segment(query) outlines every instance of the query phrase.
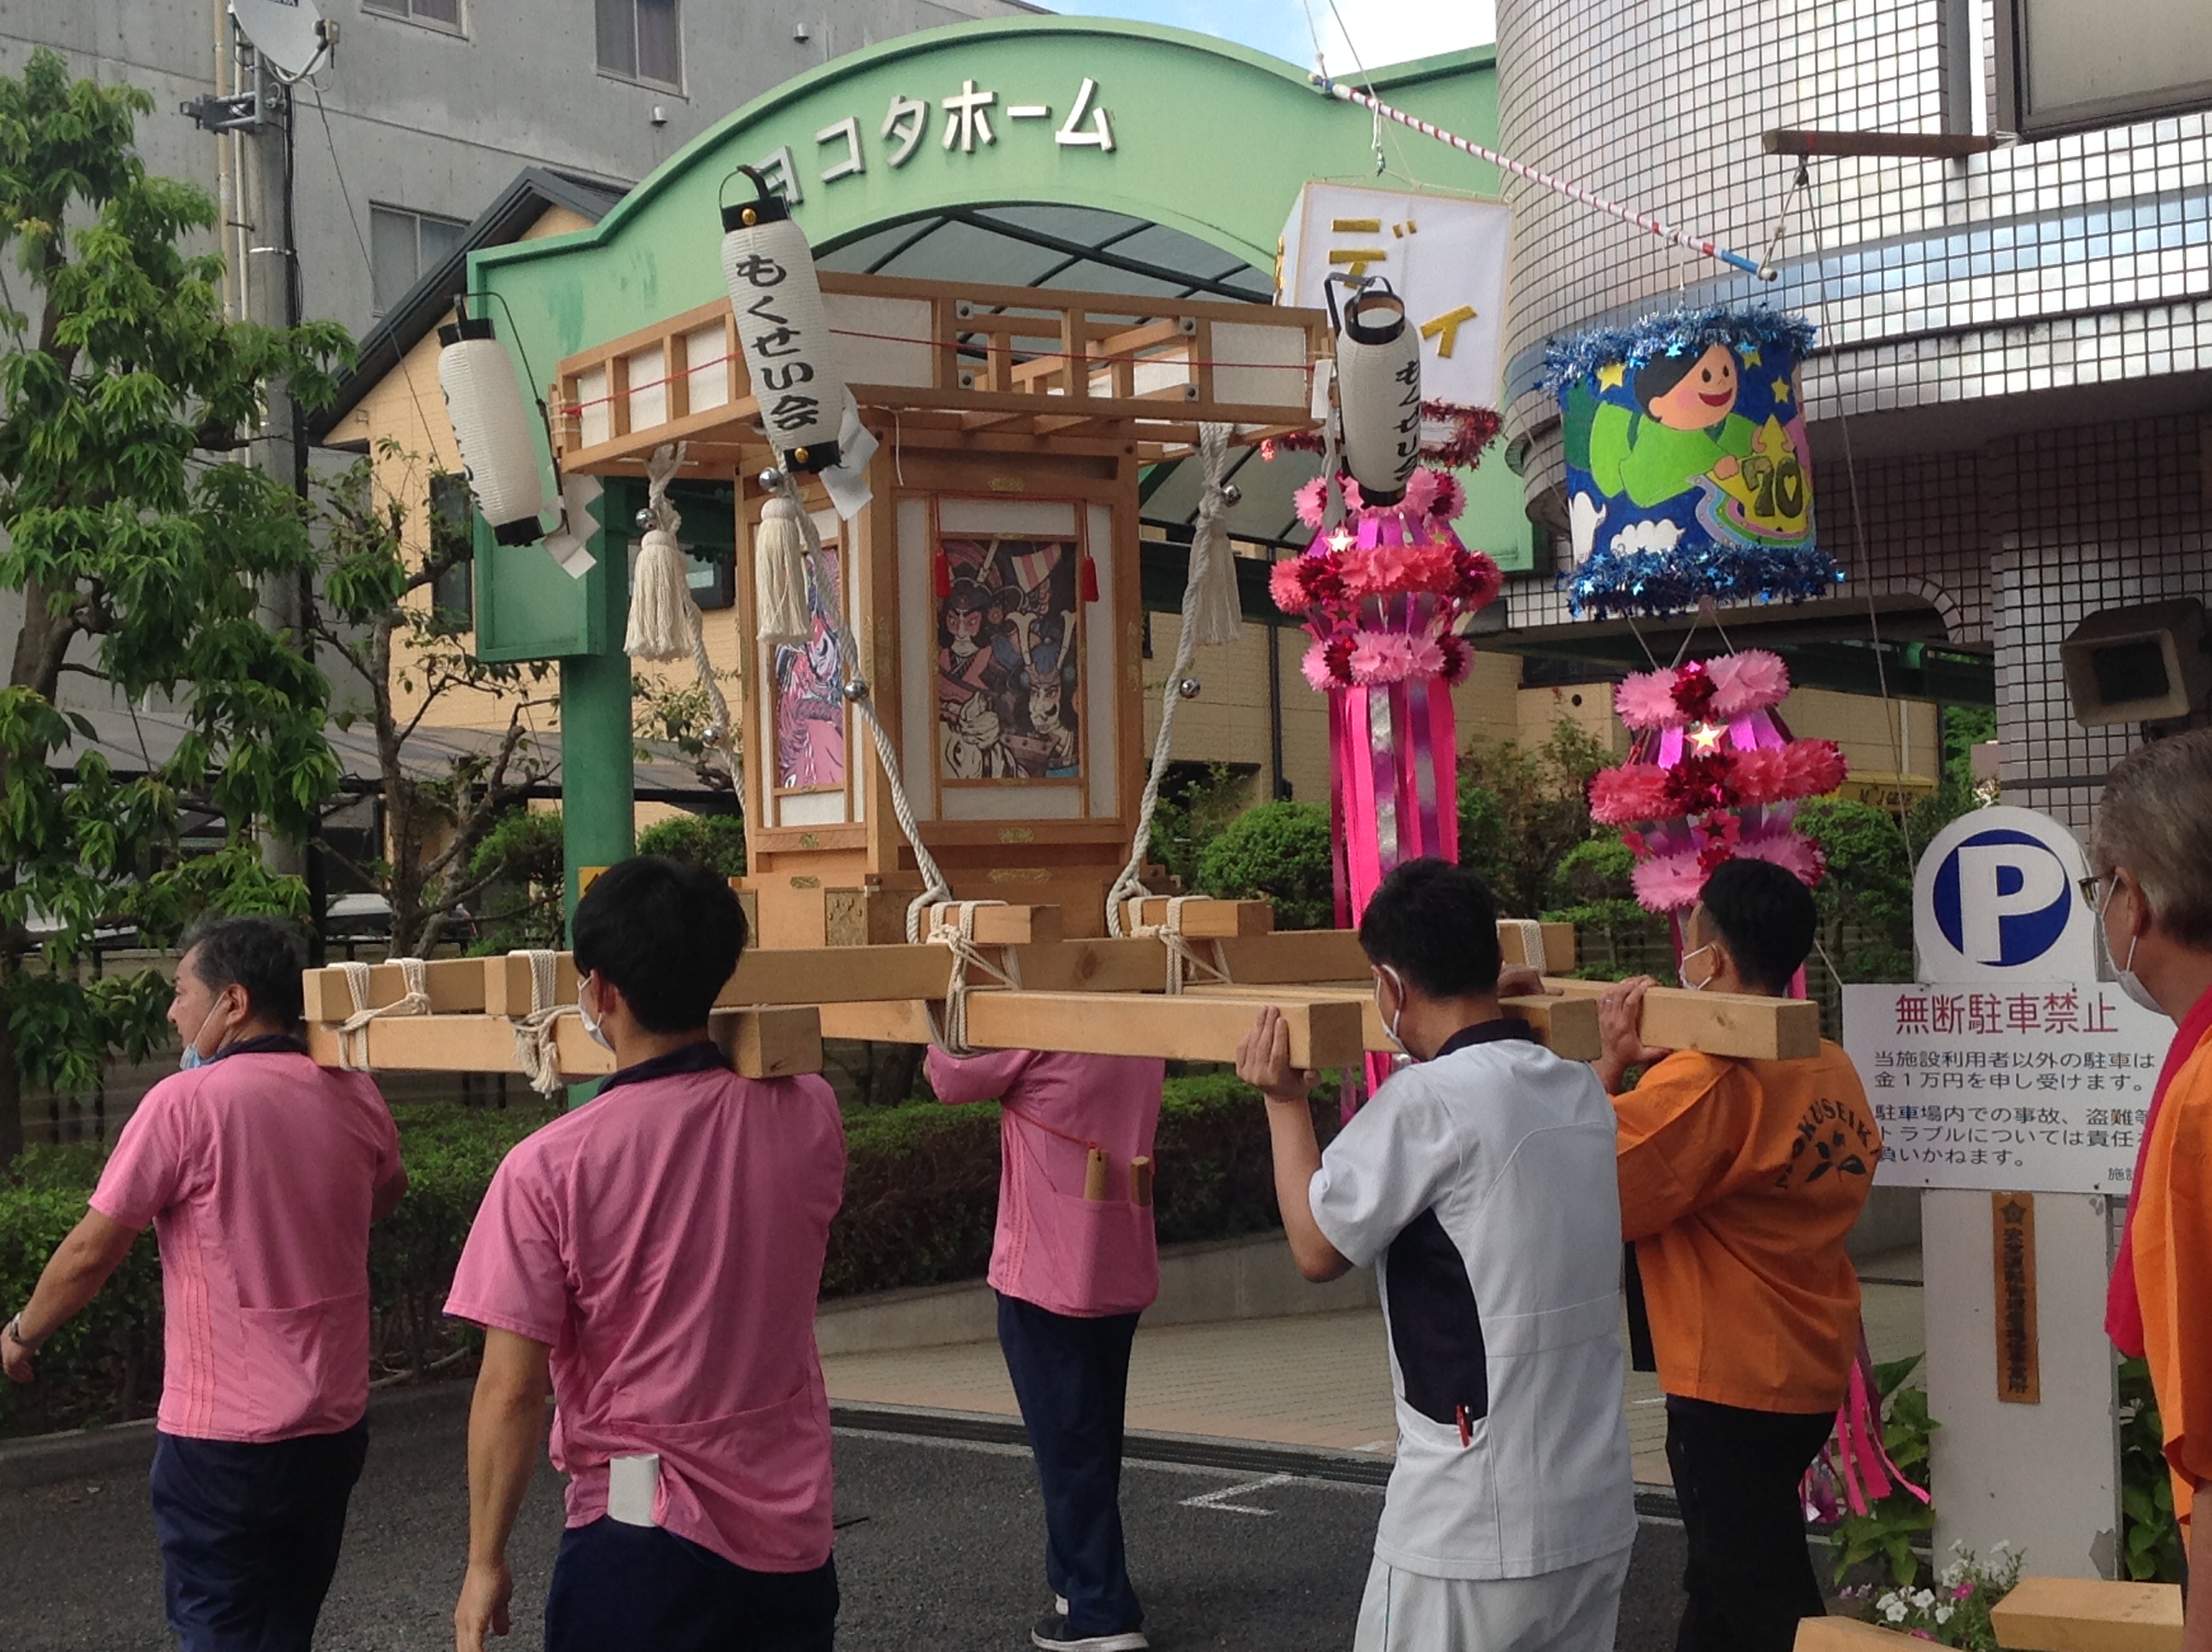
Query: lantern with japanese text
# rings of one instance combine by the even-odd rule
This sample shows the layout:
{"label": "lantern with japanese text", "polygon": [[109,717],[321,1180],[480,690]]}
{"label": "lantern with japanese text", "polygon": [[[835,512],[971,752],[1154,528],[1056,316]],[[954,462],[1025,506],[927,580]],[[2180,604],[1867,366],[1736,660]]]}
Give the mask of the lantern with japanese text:
{"label": "lantern with japanese text", "polygon": [[839,369],[811,247],[782,197],[770,191],[757,168],[740,167],[757,191],[754,201],[723,206],[721,259],[737,335],[768,440],[787,471],[819,472],[840,463],[839,433],[848,396]]}
{"label": "lantern with japanese text", "polygon": [[1382,279],[1370,277],[1344,301],[1336,344],[1336,370],[1344,446],[1344,465],[1367,500],[1378,507],[1398,502],[1420,460],[1422,437],[1421,360],[1419,334],[1408,322],[1404,302]]}

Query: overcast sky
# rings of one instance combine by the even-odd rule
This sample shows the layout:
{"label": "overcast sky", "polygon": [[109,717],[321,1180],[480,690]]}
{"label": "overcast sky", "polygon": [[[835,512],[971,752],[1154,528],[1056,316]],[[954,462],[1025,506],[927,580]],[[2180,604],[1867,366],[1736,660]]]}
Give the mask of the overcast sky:
{"label": "overcast sky", "polygon": [[1332,73],[1353,73],[1360,64],[1371,68],[1494,40],[1495,0],[1336,0],[1333,9],[1329,0],[1039,0],[1051,9],[1073,15],[1129,18],[1212,33],[1311,69],[1316,33]]}

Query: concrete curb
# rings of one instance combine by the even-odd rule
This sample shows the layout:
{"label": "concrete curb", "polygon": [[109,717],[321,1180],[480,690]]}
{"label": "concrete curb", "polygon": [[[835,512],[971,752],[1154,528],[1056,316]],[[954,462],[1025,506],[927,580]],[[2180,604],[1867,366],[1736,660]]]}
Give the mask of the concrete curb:
{"label": "concrete curb", "polygon": [[[156,1442],[156,1425],[153,1418],[0,1442],[0,1491],[13,1491],[69,1481],[145,1476],[150,1470]],[[448,1404],[465,1409],[473,1386],[464,1380],[452,1380],[373,1391],[368,1400],[372,1434],[378,1419]]]}

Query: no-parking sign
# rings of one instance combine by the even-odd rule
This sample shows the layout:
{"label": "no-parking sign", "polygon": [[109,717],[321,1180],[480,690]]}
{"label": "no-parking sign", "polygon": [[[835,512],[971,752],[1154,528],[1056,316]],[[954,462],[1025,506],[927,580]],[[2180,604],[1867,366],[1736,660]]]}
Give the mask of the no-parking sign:
{"label": "no-parking sign", "polygon": [[2046,815],[2021,808],[1994,807],[1971,811],[1941,831],[1920,859],[1915,878],[1915,935],[1923,981],[2088,979],[2095,974],[2092,914],[2075,888],[2087,869],[2073,835]]}

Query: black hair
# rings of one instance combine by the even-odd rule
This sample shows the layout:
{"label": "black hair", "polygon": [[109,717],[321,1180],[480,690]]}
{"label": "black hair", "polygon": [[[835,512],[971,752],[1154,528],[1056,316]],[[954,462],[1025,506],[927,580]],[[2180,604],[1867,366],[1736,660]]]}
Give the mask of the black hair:
{"label": "black hair", "polygon": [[580,973],[599,975],[620,992],[640,1027],[651,1033],[678,1033],[706,1025],[714,1002],[733,971],[749,936],[738,898],[725,878],[704,868],[654,854],[621,861],[595,879],[577,905],[573,926],[574,963]]}
{"label": "black hair", "polygon": [[288,1029],[298,1027],[304,1019],[302,974],[306,967],[306,950],[295,927],[284,920],[264,916],[240,915],[202,919],[189,930],[182,942],[182,952],[191,955],[191,969],[211,992],[219,993],[234,984],[245,990],[253,1017],[274,1019]]}
{"label": "black hair", "polygon": [[1812,950],[1818,915],[1813,894],[1795,875],[1770,861],[1740,858],[1726,860],[1710,875],[1698,901],[1716,936],[1726,947],[1745,981],[1771,993],[1784,992]]}
{"label": "black hair", "polygon": [[1359,944],[1370,963],[1396,969],[1407,983],[1431,999],[1449,999],[1495,991],[1502,962],[1497,932],[1497,904],[1488,888],[1475,872],[1435,858],[1405,861],[1386,876],[1366,907],[1358,927]]}
{"label": "black hair", "polygon": [[1692,350],[1686,347],[1680,355],[1657,355],[1635,372],[1632,393],[1636,404],[1648,414],[1651,402],[1675,389],[1690,374],[1712,346],[1709,343]]}

